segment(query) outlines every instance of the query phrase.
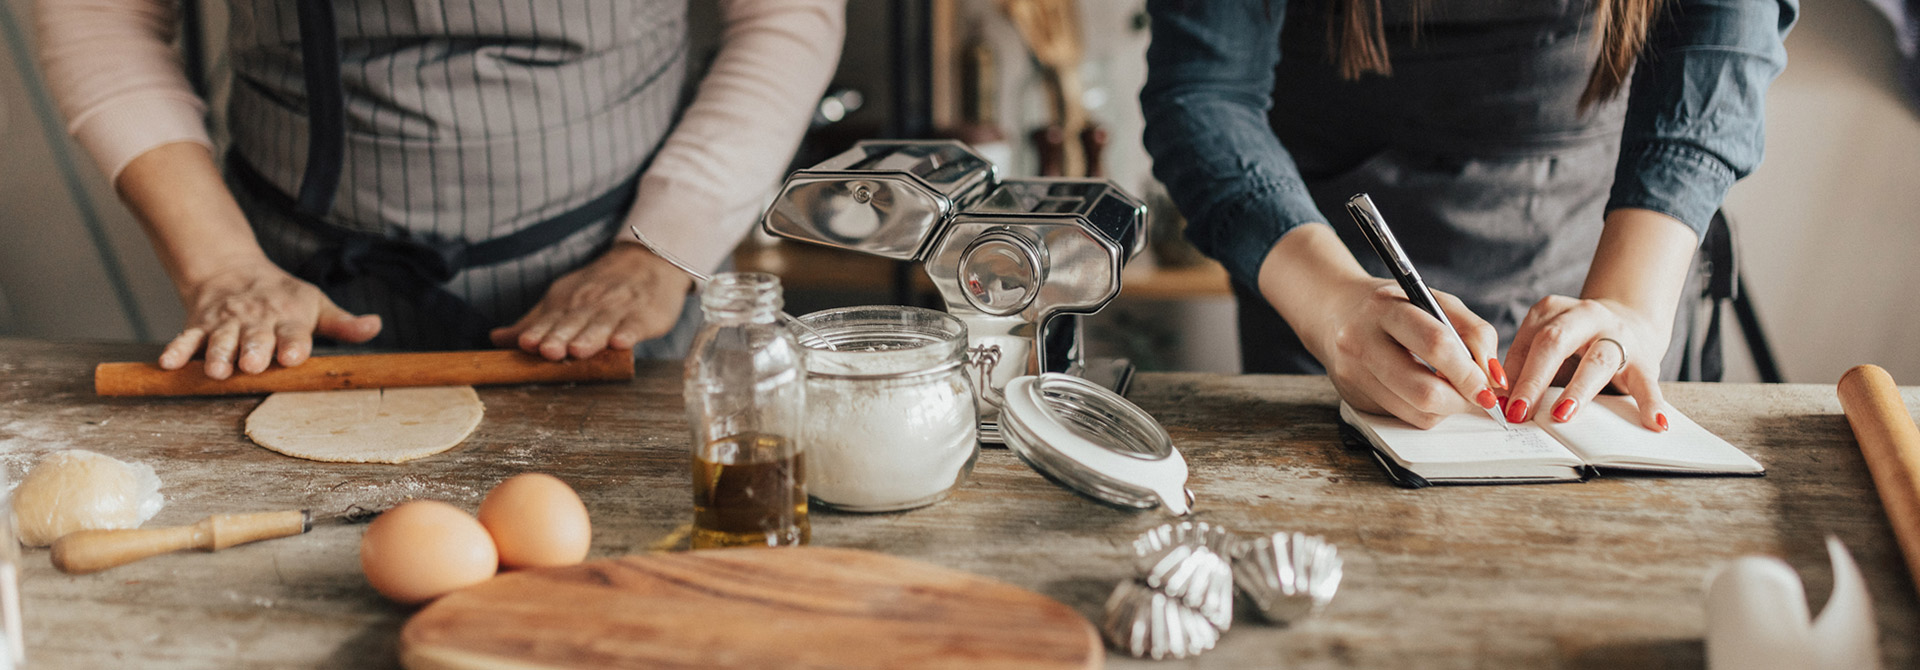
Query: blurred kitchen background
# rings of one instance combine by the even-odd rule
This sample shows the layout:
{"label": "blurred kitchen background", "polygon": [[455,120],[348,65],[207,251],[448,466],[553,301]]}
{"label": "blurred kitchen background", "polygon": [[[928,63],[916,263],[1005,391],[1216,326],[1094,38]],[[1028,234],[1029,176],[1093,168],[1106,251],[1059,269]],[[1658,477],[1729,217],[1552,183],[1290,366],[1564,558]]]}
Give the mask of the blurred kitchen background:
{"label": "blurred kitchen background", "polygon": [[[842,66],[795,164],[808,165],[862,138],[955,136],[975,143],[1009,175],[1033,175],[1049,165],[1032,136],[1056,117],[1045,62],[1077,73],[1079,100],[1094,127],[1098,172],[1152,203],[1156,220],[1151,249],[1128,267],[1122,297],[1089,324],[1096,349],[1130,356],[1145,369],[1236,372],[1238,355],[1225,273],[1178,241],[1178,219],[1151,179],[1136,96],[1144,78],[1143,54],[1149,39],[1142,0],[1079,0],[1072,34],[1042,37],[1034,50],[995,0],[852,0]],[[1725,207],[1734,225],[1745,284],[1785,381],[1829,384],[1854,363],[1877,362],[1904,384],[1920,384],[1920,163],[1920,114],[1900,86],[1900,53],[1892,24],[1866,0],[1806,0],[1800,24],[1787,40],[1791,65],[1769,94],[1766,161],[1758,173],[1736,186]],[[32,0],[0,0],[0,291],[0,337],[163,342],[179,330],[183,315],[176,297],[136,224],[87,157],[70,142],[33,60]],[[739,265],[778,272],[789,285],[789,309],[798,313],[835,305],[886,302],[938,305],[917,268],[772,242],[756,235],[736,255]],[[182,0],[201,3],[203,69],[218,101],[225,67],[219,60],[224,4],[216,0]],[[1728,381],[1760,381],[1730,312],[1725,331]],[[693,1],[694,63],[711,56],[719,18],[712,2]]]}

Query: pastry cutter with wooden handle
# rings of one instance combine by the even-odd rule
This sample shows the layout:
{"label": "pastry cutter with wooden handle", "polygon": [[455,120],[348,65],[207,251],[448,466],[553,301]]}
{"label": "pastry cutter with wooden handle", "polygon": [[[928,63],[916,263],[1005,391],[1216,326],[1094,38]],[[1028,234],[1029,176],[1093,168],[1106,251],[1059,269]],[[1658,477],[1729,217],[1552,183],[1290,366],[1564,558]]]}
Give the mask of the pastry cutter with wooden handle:
{"label": "pastry cutter with wooden handle", "polygon": [[302,534],[319,525],[353,524],[368,521],[380,513],[356,505],[337,515],[314,517],[310,510],[293,510],[261,513],[212,515],[193,525],[153,528],[77,531],[60,537],[52,546],[51,561],[56,568],[70,574],[85,574],[119,566],[154,556],[189,549],[216,551],[241,544]]}

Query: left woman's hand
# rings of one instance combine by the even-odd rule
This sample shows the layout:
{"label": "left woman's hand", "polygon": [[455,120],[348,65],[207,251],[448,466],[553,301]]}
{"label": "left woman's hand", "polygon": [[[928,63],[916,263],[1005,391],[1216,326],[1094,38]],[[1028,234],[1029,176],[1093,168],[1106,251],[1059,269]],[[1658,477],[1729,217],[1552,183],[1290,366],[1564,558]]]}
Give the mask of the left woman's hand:
{"label": "left woman's hand", "polygon": [[[1639,407],[1641,425],[1651,430],[1666,431],[1668,424],[1658,379],[1670,337],[1661,319],[1649,318],[1613,300],[1575,298],[1555,295],[1546,297],[1534,305],[1522,322],[1507,355],[1508,366],[1514,371],[1505,413],[1510,422],[1524,422],[1541,409],[1550,407],[1550,416],[1561,423],[1570,420],[1611,382],[1631,395]],[[1547,406],[1543,396],[1570,358],[1578,358],[1564,384],[1564,391]]]}
{"label": "left woman's hand", "polygon": [[677,322],[692,283],[687,275],[637,244],[618,242],[605,254],[584,267],[555,279],[540,302],[515,324],[491,331],[490,338],[497,347],[516,347],[552,360],[591,357],[606,349],[629,350],[638,343],[668,333]]}

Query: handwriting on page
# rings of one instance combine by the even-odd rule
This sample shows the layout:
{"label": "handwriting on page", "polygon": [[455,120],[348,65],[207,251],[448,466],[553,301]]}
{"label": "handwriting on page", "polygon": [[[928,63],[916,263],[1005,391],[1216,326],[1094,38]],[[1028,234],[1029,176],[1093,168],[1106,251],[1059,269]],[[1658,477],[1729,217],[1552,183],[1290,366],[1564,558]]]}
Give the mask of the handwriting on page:
{"label": "handwriting on page", "polygon": [[1484,415],[1458,414],[1447,418],[1431,429],[1421,430],[1391,418],[1369,417],[1377,434],[1392,445],[1396,452],[1410,461],[1427,462],[1470,462],[1504,460],[1535,460],[1544,459],[1569,462],[1578,465],[1578,460],[1540,428],[1529,424],[1512,425],[1510,430],[1503,428]]}
{"label": "handwriting on page", "polygon": [[1563,448],[1541,431],[1530,426],[1522,426],[1512,430],[1502,431],[1488,437],[1480,452],[1482,456],[1496,458],[1531,457],[1562,452]]}

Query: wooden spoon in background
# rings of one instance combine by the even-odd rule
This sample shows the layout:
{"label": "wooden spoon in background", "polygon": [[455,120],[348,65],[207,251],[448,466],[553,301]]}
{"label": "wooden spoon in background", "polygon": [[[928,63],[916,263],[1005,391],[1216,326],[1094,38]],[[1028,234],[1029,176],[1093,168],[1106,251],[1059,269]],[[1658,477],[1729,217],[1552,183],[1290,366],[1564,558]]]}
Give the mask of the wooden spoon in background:
{"label": "wooden spoon in background", "polygon": [[999,6],[1009,18],[1040,65],[1046,80],[1055,124],[1061,131],[1062,175],[1071,177],[1088,176],[1088,165],[1081,135],[1087,124],[1087,115],[1081,99],[1082,89],[1078,69],[1084,56],[1073,0],[999,0]]}

